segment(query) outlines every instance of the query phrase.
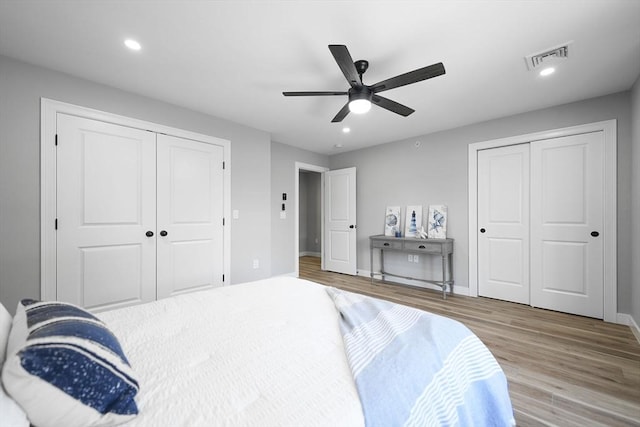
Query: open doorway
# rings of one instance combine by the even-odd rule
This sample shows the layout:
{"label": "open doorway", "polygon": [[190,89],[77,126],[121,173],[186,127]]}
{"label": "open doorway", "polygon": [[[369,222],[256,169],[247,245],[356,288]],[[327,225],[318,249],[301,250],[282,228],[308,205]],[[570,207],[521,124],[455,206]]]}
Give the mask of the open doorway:
{"label": "open doorway", "polygon": [[295,217],[296,221],[295,230],[295,255],[296,278],[300,270],[299,259],[303,256],[319,257],[322,267],[323,241],[324,228],[322,214],[322,172],[328,171],[328,168],[300,163],[296,162],[295,190],[297,203]]}
{"label": "open doorway", "polygon": [[299,177],[300,180],[299,195],[299,257],[306,256],[321,257],[321,174],[316,172],[301,170]]}

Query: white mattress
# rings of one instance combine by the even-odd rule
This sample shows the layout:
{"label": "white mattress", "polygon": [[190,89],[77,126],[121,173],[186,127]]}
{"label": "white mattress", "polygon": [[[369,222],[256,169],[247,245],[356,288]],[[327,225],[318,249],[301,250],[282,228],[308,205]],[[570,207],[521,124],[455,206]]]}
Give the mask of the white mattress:
{"label": "white mattress", "polygon": [[140,415],[126,426],[363,426],[364,422],[360,401],[345,354],[335,306],[321,285],[288,276],[178,296],[143,305],[98,314],[117,335],[138,377],[141,388],[137,398]]}

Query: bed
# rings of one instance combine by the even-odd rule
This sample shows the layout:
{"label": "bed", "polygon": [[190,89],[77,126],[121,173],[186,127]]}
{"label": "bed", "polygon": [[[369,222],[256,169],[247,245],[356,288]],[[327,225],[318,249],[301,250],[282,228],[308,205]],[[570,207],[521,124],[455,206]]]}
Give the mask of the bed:
{"label": "bed", "polygon": [[[177,296],[150,303],[97,314],[94,322],[112,333],[123,353],[125,377],[133,384],[128,395],[137,411],[119,417],[99,413],[82,425],[171,426],[277,426],[514,425],[506,379],[496,360],[475,335],[458,322],[411,308],[339,290],[296,278],[280,277]],[[66,400],[54,405],[53,398],[38,399],[15,384],[25,369],[18,356],[25,353],[12,335],[21,315],[20,305],[14,319],[2,379],[9,396],[22,406],[30,419],[44,425],[55,419],[47,412],[66,405]],[[73,420],[76,402],[69,399],[69,408],[59,421],[68,425]],[[27,337],[34,332],[28,328],[20,333]],[[81,417],[92,417],[87,411]]]}

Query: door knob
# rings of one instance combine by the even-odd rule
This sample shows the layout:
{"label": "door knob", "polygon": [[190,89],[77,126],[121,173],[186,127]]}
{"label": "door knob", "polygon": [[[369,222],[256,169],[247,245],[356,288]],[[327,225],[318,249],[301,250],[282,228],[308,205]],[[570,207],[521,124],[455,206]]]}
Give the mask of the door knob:
{"label": "door knob", "polygon": [[350,229],[354,229],[355,227],[355,225],[350,225],[349,227]]}
{"label": "door knob", "polygon": [[162,230],[161,232],[160,230],[160,235],[164,237],[165,236],[167,236],[168,232],[164,230]]}
{"label": "door knob", "polygon": [[592,231],[590,234],[592,235],[590,236],[597,237],[599,236],[599,232],[595,231]]}
{"label": "door knob", "polygon": [[148,231],[144,234],[148,237],[153,237],[154,234],[153,231]]}
{"label": "door knob", "polygon": [[485,231],[485,228],[480,228],[480,232],[483,233],[485,233],[486,229]]}

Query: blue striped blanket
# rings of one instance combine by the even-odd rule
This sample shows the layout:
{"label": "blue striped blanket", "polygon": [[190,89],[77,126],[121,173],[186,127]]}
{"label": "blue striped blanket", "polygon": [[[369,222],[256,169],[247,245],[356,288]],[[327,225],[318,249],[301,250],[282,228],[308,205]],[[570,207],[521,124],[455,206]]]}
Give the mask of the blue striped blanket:
{"label": "blue striped blanket", "polygon": [[505,375],[493,356],[476,335],[458,321],[408,307],[332,288],[326,288],[340,314],[340,326],[348,359],[364,411],[366,425],[370,427],[419,426],[510,426],[515,424]]}

